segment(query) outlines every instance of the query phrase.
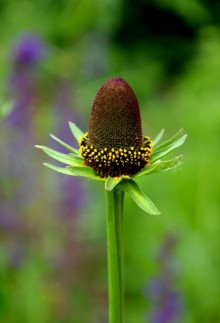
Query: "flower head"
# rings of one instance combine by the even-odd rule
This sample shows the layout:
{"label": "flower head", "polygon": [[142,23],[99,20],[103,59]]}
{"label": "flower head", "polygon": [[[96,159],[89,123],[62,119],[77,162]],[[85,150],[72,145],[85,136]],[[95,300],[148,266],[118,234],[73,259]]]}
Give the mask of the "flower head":
{"label": "flower head", "polygon": [[183,135],[182,130],[170,139],[159,145],[158,144],[163,135],[164,131],[163,129],[152,142],[148,136],[143,138],[139,108],[136,96],[130,86],[122,78],[112,78],[103,85],[96,95],[93,106],[88,131],[84,134],[74,123],[70,122],[69,125],[73,135],[79,143],[79,149],[75,149],[63,141],[51,134],[53,139],[63,146],[69,153],[65,154],[44,146],[37,145],[36,147],[42,149],[46,154],[62,163],[67,167],[60,167],[46,163],[46,166],[56,171],[67,175],[84,177],[98,181],[105,181],[105,189],[110,191],[116,188],[126,192],[130,195],[141,209],[150,214],[158,214],[160,213],[153,203],[140,189],[134,179],[138,177],[147,175],[176,168],[182,164],[182,155],[176,157],[169,160],[160,159],[184,143],[187,135]]}
{"label": "flower head", "polygon": [[112,78],[103,85],[96,95],[93,106],[89,126],[89,131],[79,140],[80,148],[80,152],[85,161],[86,165],[91,167],[102,177],[117,177],[123,175],[133,175],[149,163],[152,150],[152,143],[148,136],[143,138],[142,133],[141,121],[138,103],[136,96],[130,86],[122,78]]}

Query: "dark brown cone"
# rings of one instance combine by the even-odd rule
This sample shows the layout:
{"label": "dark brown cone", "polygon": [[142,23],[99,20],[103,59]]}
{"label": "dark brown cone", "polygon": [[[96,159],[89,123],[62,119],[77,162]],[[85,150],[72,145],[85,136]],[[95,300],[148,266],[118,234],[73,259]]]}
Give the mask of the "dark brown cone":
{"label": "dark brown cone", "polygon": [[132,147],[137,148],[141,146],[143,141],[140,113],[137,99],[131,87],[123,79],[115,77],[105,83],[98,92],[95,98],[91,114],[89,126],[89,144],[93,145],[98,148],[115,148],[113,149]]}

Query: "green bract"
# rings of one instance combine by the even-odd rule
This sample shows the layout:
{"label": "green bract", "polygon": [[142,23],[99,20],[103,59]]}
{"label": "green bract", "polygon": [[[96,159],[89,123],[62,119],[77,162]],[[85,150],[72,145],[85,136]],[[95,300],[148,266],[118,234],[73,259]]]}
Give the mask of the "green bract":
{"label": "green bract", "polygon": [[[130,195],[139,207],[147,213],[156,215],[161,213],[159,211],[153,203],[140,189],[138,185],[134,180],[139,177],[155,173],[174,169],[182,165],[183,156],[181,155],[168,160],[162,160],[162,158],[175,149],[181,146],[185,142],[187,135],[183,134],[183,130],[181,130],[174,136],[170,139],[160,144],[159,143],[164,133],[163,129],[153,141],[153,146],[152,153],[150,157],[150,164],[146,166],[133,176],[123,175],[119,177],[114,177],[102,178],[90,167],[86,166],[84,160],[81,156],[78,150],[70,146],[52,134],[51,137],[66,149],[68,153],[64,154],[44,146],[36,145],[36,147],[44,151],[50,157],[64,164],[66,166],[60,167],[48,163],[44,163],[44,165],[58,172],[68,175],[85,177],[91,180],[97,180],[95,181],[105,182],[105,189],[108,191],[115,189],[126,192]],[[70,122],[69,124],[72,134],[78,142],[84,134],[74,123]]]}

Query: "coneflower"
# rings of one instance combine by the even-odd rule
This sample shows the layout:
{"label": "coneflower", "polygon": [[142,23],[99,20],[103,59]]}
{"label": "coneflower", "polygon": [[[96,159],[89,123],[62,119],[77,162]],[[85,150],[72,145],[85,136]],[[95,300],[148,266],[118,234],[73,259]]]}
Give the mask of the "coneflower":
{"label": "coneflower", "polygon": [[84,177],[105,183],[106,199],[107,227],[108,255],[109,297],[109,323],[123,323],[123,318],[123,200],[124,192],[127,192],[141,209],[148,213],[156,215],[160,213],[153,203],[140,189],[134,179],[138,177],[176,168],[182,164],[182,155],[176,157],[170,160],[161,160],[161,158],[184,143],[186,136],[182,134],[182,130],[170,139],[159,145],[158,144],[164,133],[163,129],[152,142],[148,136],[143,137],[142,132],[140,113],[137,99],[131,87],[122,79],[117,77],[111,79],[104,84],[98,92],[95,98],[91,115],[88,132],[84,133],[74,124],[70,122],[70,128],[79,145],[79,149],[75,149],[52,134],[52,138],[66,148],[69,153],[64,154],[44,146],[35,146],[41,149],[48,155],[66,165],[66,167],[59,167],[49,164],[44,164],[54,170],[67,175]]}
{"label": "coneflower", "polygon": [[142,129],[138,101],[131,87],[121,78],[112,78],[103,85],[97,94],[93,106],[89,126],[89,132],[86,133],[79,142],[80,146],[80,152],[84,159],[87,166],[91,167],[102,177],[118,177],[122,175],[133,175],[150,163],[150,155],[152,151],[152,142],[148,136],[143,138],[142,133]]}

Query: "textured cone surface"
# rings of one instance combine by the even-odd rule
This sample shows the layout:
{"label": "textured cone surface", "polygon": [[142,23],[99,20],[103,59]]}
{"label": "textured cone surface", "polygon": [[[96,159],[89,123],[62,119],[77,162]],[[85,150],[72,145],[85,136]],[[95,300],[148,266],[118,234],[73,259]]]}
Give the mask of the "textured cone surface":
{"label": "textured cone surface", "polygon": [[118,177],[124,175],[132,176],[148,164],[150,163],[150,157],[152,150],[152,143],[149,137],[142,137],[141,121],[138,103],[135,94],[129,85],[122,78],[112,78],[103,85],[97,94],[95,98],[90,119],[89,130],[79,141],[80,148],[80,152],[84,159],[87,166],[91,167],[102,177]]}
{"label": "textured cone surface", "polygon": [[89,143],[98,148],[121,148],[132,147],[136,148],[140,147],[143,141],[140,114],[137,99],[131,87],[121,78],[112,78],[103,85],[97,94],[95,98],[90,119],[89,128]]}

